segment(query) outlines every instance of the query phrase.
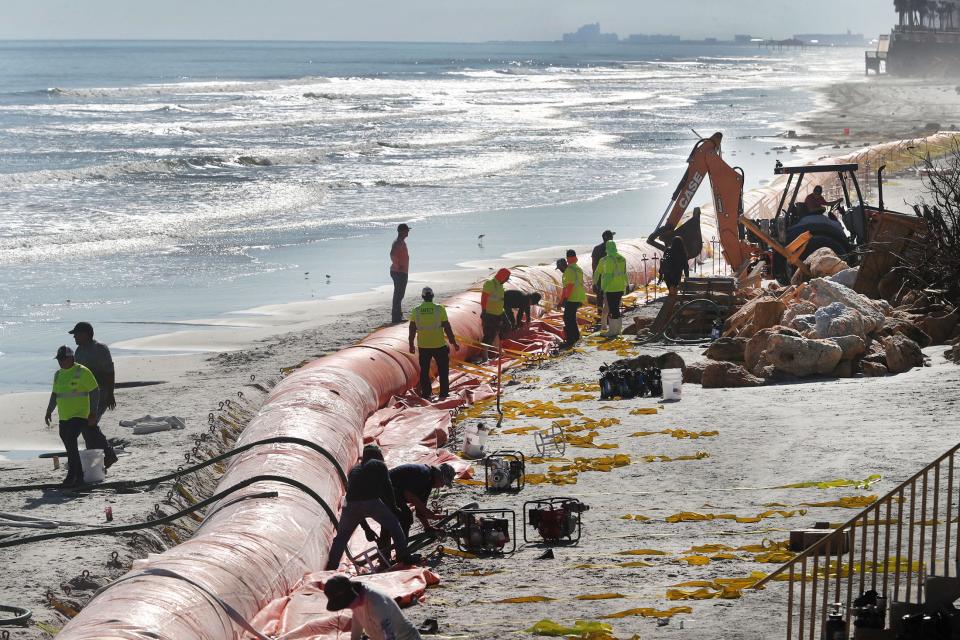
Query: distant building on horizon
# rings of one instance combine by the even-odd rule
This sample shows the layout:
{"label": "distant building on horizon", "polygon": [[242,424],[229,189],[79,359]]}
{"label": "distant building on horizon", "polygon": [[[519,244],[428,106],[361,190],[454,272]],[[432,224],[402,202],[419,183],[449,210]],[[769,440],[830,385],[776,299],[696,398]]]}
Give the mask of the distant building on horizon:
{"label": "distant building on horizon", "polygon": [[676,35],[650,34],[630,34],[625,41],[626,42],[632,44],[664,44],[681,43],[681,37]]}
{"label": "distant building on horizon", "polygon": [[797,40],[806,45],[835,46],[863,46],[868,43],[863,34],[855,34],[848,30],[845,34],[797,34],[793,35],[793,39]]}
{"label": "distant building on horizon", "polygon": [[748,34],[736,34],[734,37],[734,42],[737,44],[750,44],[754,40],[752,36]]}
{"label": "distant building on horizon", "polygon": [[616,33],[602,33],[599,22],[582,26],[576,32],[563,34],[562,39],[563,43],[575,43],[579,44],[590,43],[616,43],[620,41]]}

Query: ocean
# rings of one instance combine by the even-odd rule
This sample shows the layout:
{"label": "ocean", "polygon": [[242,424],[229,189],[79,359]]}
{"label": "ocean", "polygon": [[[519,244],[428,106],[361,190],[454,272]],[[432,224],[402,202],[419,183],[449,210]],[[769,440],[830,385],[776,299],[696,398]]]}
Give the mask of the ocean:
{"label": "ocean", "polygon": [[436,44],[277,42],[83,42],[0,42],[0,392],[47,389],[56,346],[72,342],[66,332],[77,320],[90,320],[106,343],[170,331],[185,321],[220,317],[253,307],[363,291],[389,282],[387,253],[397,222],[410,222],[412,270],[437,271],[523,249],[566,244],[593,244],[606,227],[623,237],[643,236],[660,217],[697,134],[723,131],[726,159],[745,168],[748,188],[771,178],[784,131],[820,105],[815,88],[862,75],[862,53],[855,49],[771,50],[723,45],[581,46],[556,43]]}

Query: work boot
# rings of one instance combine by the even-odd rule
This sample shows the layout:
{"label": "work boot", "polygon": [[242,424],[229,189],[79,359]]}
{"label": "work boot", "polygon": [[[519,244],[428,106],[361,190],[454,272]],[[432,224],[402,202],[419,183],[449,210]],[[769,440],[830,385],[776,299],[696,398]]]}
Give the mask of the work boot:
{"label": "work boot", "polygon": [[604,335],[604,337],[612,339],[617,337],[621,334],[622,328],[622,318],[615,319],[610,319],[608,323],[609,327],[608,331]]}
{"label": "work boot", "polygon": [[600,329],[601,332],[606,332],[608,328],[609,319],[608,308],[605,306],[601,314]]}
{"label": "work boot", "polygon": [[116,454],[113,449],[104,449],[104,465],[105,469],[109,469],[113,464],[117,462],[118,458]]}

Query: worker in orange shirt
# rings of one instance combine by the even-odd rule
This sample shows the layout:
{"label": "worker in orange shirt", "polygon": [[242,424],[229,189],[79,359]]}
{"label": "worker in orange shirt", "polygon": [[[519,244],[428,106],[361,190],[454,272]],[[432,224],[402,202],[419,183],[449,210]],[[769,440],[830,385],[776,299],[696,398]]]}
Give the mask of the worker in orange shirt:
{"label": "worker in orange shirt", "polygon": [[499,347],[499,341],[504,335],[508,327],[505,315],[504,299],[505,293],[503,285],[509,280],[511,273],[507,268],[500,268],[493,277],[484,282],[481,297],[481,318],[483,334],[482,340],[483,346],[483,361],[489,360],[489,346],[493,345]]}
{"label": "worker in orange shirt", "polygon": [[400,223],[397,228],[397,238],[392,244],[390,252],[391,264],[390,273],[394,286],[392,305],[392,324],[397,324],[403,322],[401,306],[408,280],[409,264],[409,256],[405,240],[408,236],[410,228],[406,223]]}

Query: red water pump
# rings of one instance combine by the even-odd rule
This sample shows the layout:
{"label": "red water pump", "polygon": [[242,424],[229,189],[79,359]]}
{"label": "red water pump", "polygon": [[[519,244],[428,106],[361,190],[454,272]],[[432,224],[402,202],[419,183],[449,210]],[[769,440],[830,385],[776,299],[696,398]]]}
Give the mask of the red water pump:
{"label": "red water pump", "polygon": [[[459,511],[455,536],[458,546],[461,550],[477,554],[497,554],[514,551],[516,547],[516,515],[514,511],[503,509],[470,509]],[[508,551],[507,544],[512,545]]]}
{"label": "red water pump", "polygon": [[578,542],[581,536],[581,514],[585,511],[589,510],[589,506],[574,498],[555,497],[551,498],[529,501],[524,504],[524,541],[533,542],[528,535],[528,530],[535,530],[543,542],[554,544]]}

